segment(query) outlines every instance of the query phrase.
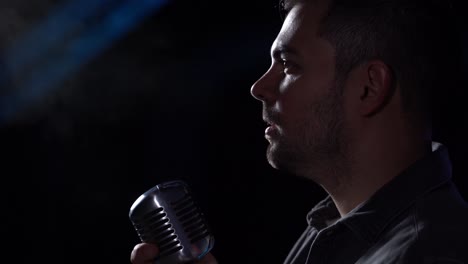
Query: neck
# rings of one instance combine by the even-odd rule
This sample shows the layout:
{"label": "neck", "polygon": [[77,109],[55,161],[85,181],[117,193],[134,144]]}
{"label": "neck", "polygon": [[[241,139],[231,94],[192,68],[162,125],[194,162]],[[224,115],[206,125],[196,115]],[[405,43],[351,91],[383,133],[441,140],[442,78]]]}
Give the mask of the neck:
{"label": "neck", "polygon": [[334,180],[324,181],[320,183],[325,190],[330,194],[339,212],[342,217],[347,214],[357,206],[370,198],[374,193],[391,180],[416,161],[424,156],[431,151],[431,141],[420,137],[407,136],[407,134],[402,133],[399,137],[394,134],[388,134],[387,138],[378,138],[370,135],[353,147],[355,151],[346,158],[350,159],[346,163],[351,165],[347,171],[343,171],[339,174],[326,178]]}

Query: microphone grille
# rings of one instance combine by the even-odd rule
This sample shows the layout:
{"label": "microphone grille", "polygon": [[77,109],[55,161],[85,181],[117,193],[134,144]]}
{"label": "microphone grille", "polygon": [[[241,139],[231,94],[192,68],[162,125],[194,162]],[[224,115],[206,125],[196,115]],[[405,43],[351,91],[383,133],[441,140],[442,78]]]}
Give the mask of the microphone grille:
{"label": "microphone grille", "polygon": [[193,199],[188,185],[181,181],[169,181],[155,186],[143,194],[135,201],[130,210],[129,217],[138,235],[143,242],[156,244],[159,248],[160,252],[158,258],[161,264],[176,263],[184,263],[196,260],[201,258],[210,251],[214,243],[214,238],[209,228],[199,207]]}
{"label": "microphone grille", "polygon": [[210,235],[210,232],[207,226],[199,207],[195,202],[190,195],[186,194],[183,198],[179,200],[172,203],[173,208],[183,228],[187,234],[189,239],[192,244],[203,238]]}
{"label": "microphone grille", "polygon": [[176,235],[171,223],[169,223],[169,219],[163,207],[159,207],[152,212],[150,212],[144,215],[139,219],[133,219],[133,224],[135,228],[137,233],[142,241],[149,243],[153,243],[158,245],[160,250],[160,256],[163,257],[169,255],[178,251],[182,249],[180,242]]}

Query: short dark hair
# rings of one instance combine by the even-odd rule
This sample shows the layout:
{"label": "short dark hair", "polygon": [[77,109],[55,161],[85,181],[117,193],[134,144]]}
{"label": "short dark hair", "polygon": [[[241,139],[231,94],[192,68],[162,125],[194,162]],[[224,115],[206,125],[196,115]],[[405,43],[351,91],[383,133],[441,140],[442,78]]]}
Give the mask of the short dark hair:
{"label": "short dark hair", "polygon": [[[335,48],[337,82],[342,83],[353,68],[366,61],[373,59],[379,59],[388,65],[393,71],[394,79],[399,85],[405,112],[414,113],[419,120],[429,121],[435,106],[434,97],[435,88],[454,80],[454,70],[459,70],[457,60],[458,55],[457,51],[458,37],[453,18],[454,14],[452,4],[447,0],[328,0],[328,7],[321,21],[318,34],[329,41]],[[284,1],[280,1],[280,7],[284,7]],[[305,1],[319,1],[317,0],[301,0]]]}

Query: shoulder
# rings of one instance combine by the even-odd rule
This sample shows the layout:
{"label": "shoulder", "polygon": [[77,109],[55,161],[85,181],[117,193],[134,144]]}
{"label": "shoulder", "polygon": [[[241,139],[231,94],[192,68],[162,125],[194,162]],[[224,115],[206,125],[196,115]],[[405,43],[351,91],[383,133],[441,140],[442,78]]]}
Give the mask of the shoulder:
{"label": "shoulder", "polygon": [[413,240],[403,254],[404,263],[468,263],[468,207],[466,203],[455,189],[450,188],[429,196],[425,199],[418,200],[409,215],[412,219],[413,231]]}
{"label": "shoulder", "polygon": [[396,263],[427,264],[460,263],[468,264],[468,207],[464,201],[455,190],[448,186],[442,188],[416,200],[403,211],[392,219],[378,237],[377,241],[373,242],[371,247],[358,263]]}

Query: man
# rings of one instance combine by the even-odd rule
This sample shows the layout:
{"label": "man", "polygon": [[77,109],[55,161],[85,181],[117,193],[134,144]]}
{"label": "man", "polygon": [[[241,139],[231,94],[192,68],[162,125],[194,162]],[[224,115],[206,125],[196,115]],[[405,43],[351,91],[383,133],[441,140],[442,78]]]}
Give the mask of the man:
{"label": "man", "polygon": [[[272,63],[270,68],[251,88],[252,95],[263,103],[263,118],[269,125],[265,132],[269,144],[267,155],[269,163],[275,168],[310,179],[323,187],[330,196],[314,207],[307,217],[308,226],[287,257],[284,263],[362,263],[468,263],[468,207],[451,180],[451,167],[446,148],[440,144],[432,141],[431,117],[437,101],[432,99],[432,93],[450,85],[447,73],[451,71],[447,51],[453,44],[448,42],[446,6],[443,1],[393,0],[382,1],[368,0],[291,0],[283,3],[285,18],[282,28],[272,46]],[[133,264],[150,263],[157,253],[157,248],[146,244],[139,244],[132,253]],[[205,263],[215,263],[213,256],[209,255]]]}

